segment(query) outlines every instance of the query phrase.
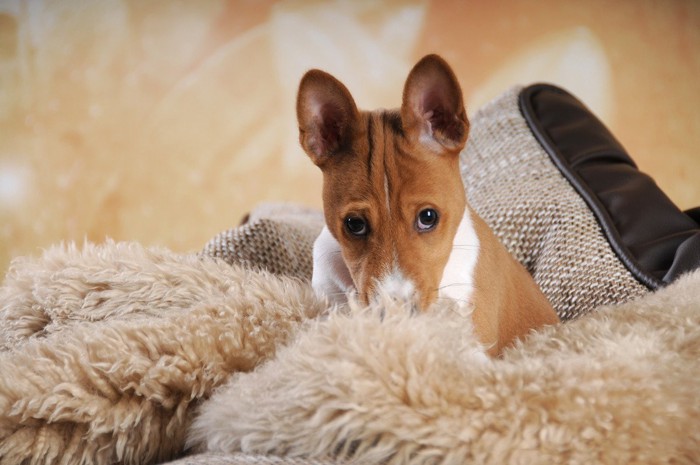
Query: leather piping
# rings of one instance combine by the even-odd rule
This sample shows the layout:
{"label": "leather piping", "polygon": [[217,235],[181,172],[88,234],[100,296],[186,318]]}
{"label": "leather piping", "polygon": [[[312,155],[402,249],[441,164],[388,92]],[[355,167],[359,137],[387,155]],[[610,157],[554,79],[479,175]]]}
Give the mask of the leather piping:
{"label": "leather piping", "polygon": [[[549,155],[552,161],[568,181],[587,204],[593,213],[613,250],[623,264],[638,281],[652,290],[662,287],[665,283],[642,268],[623,240],[607,209],[598,196],[570,165],[557,146],[540,120],[533,105],[533,101],[540,92],[553,92],[570,98],[574,104],[583,105],[567,92],[555,86],[544,84],[536,84],[523,89],[519,96],[519,102],[520,110],[527,122],[534,136]],[[624,152],[620,154],[636,167]],[[592,119],[602,126],[595,117],[591,115]],[[618,150],[621,146],[612,148],[612,151]]]}

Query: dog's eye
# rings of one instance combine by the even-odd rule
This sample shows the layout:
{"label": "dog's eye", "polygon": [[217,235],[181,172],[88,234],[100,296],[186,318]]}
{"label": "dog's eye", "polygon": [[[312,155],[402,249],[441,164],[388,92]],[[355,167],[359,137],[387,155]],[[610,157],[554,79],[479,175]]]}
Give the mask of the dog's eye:
{"label": "dog's eye", "polygon": [[427,208],[419,211],[416,221],[416,227],[419,232],[426,232],[432,229],[437,225],[439,217],[437,211],[431,208]]}
{"label": "dog's eye", "polygon": [[356,216],[350,216],[345,219],[345,227],[347,231],[351,234],[355,236],[364,236],[368,234],[369,230],[368,224],[362,217]]}

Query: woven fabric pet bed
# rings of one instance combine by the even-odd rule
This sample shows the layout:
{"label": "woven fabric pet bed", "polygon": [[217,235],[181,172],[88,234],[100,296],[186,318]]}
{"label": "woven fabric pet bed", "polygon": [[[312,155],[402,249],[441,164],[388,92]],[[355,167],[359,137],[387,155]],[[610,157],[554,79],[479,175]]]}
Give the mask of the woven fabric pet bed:
{"label": "woven fabric pet bed", "polygon": [[529,269],[565,322],[532,335],[498,359],[484,364],[470,356],[474,341],[463,316],[446,302],[431,313],[413,316],[395,301],[331,311],[309,288],[311,244],[322,225],[321,213],[287,206],[269,206],[253,211],[244,225],[214,237],[201,254],[185,255],[125,243],[54,247],[39,258],[15,259],[0,292],[0,463],[156,463],[176,459],[177,464],[494,463],[695,463],[700,455],[700,383],[700,271],[700,229],[693,212],[681,212],[642,174],[612,136],[579,102],[561,89],[540,85],[510,91],[473,115],[470,142],[461,159],[469,200],[511,251]]}

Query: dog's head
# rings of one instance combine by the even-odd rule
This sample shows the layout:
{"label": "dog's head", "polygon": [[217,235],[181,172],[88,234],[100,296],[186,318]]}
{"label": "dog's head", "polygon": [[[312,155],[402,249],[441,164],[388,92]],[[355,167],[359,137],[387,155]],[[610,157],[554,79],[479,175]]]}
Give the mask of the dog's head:
{"label": "dog's head", "polygon": [[359,111],[347,88],[331,75],[319,70],[311,70],[302,77],[298,93],[297,110],[301,145],[314,163],[321,168],[324,178],[323,193],[324,211],[327,227],[341,246],[343,257],[362,300],[367,301],[380,289],[405,297],[415,297],[423,309],[435,300],[446,263],[452,250],[454,237],[465,210],[466,201],[459,169],[459,154],[466,142],[469,126],[458,81],[448,64],[439,56],[428,55],[417,63],[406,80],[401,108],[393,111]]}

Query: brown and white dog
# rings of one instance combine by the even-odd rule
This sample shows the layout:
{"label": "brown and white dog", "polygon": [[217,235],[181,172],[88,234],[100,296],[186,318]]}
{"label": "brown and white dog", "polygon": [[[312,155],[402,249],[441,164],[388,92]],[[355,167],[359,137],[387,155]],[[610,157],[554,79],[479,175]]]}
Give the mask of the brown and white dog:
{"label": "brown and white dog", "polygon": [[313,286],[317,291],[336,301],[355,291],[366,304],[379,292],[414,301],[419,309],[427,309],[438,298],[450,298],[471,305],[475,334],[493,356],[533,329],[559,321],[553,309],[528,272],[506,250],[486,224],[468,205],[459,167],[459,154],[466,144],[469,128],[460,86],[450,66],[438,55],[428,55],[415,65],[405,83],[402,106],[399,110],[359,111],[347,88],[331,75],[319,70],[310,70],[301,80],[297,102],[297,113],[302,147],[323,173],[323,200],[326,226],[314,244]]}

